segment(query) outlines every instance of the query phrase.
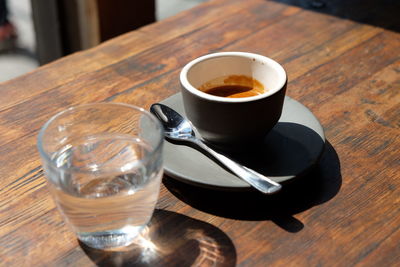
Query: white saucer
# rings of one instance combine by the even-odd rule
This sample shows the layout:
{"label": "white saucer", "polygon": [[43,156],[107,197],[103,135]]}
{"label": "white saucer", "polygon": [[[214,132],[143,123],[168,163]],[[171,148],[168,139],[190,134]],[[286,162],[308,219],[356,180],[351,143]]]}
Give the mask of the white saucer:
{"label": "white saucer", "polygon": [[[323,129],[318,120],[304,105],[286,96],[283,109],[282,115],[278,123],[273,129],[265,138],[264,143],[257,146],[256,151],[254,148],[236,155],[230,154],[229,156],[242,164],[255,170],[269,177],[278,182],[283,183],[298,177],[306,173],[318,160],[323,151],[325,143],[325,138]],[[164,166],[165,174],[173,178],[183,182],[198,186],[216,189],[227,190],[249,190],[250,186],[226,170],[209,158],[193,148],[182,145],[177,145],[166,141],[164,147]],[[181,94],[178,93],[160,102],[174,109],[185,117]]]}

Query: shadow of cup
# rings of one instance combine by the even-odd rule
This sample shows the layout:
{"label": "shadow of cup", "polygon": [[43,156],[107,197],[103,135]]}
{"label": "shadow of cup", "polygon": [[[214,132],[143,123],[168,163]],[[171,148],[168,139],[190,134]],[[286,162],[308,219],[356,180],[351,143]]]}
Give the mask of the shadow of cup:
{"label": "shadow of cup", "polygon": [[308,127],[297,123],[287,122],[278,122],[271,132],[265,137],[263,141],[255,143],[246,147],[246,149],[242,149],[237,151],[214,146],[212,147],[237,162],[279,182],[285,182],[304,175],[317,163],[323,151],[325,143],[324,139],[316,132]]}
{"label": "shadow of cup", "polygon": [[[195,208],[208,213],[227,218],[243,220],[271,220],[284,229],[289,232],[298,232],[305,226],[293,216],[312,207],[323,203],[333,198],[340,191],[341,183],[340,162],[336,152],[329,142],[326,142],[324,151],[319,160],[315,165],[300,177],[292,180],[284,185],[281,191],[273,195],[264,195],[254,190],[244,191],[225,191],[199,187],[177,181],[168,177],[163,180],[164,184],[176,197]],[[252,167],[261,172],[263,171],[254,161]]]}
{"label": "shadow of cup", "polygon": [[80,245],[84,251],[95,264],[99,266],[227,266],[225,267],[235,266],[236,262],[236,253],[234,245],[228,236],[219,229],[210,224],[172,212],[156,209],[150,222],[133,244],[129,246],[116,249],[112,251],[108,251],[91,248],[80,242]]}

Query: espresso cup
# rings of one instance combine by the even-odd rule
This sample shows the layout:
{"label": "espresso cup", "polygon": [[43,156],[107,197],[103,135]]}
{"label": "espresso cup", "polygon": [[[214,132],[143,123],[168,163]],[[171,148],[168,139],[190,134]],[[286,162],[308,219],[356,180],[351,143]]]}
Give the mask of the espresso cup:
{"label": "espresso cup", "polygon": [[[258,54],[242,52],[222,52],[205,55],[195,59],[182,68],[180,75],[184,108],[187,117],[197,129],[203,139],[212,144],[222,147],[241,147],[261,141],[276,124],[281,116],[287,83],[287,76],[283,67],[275,61],[267,57]],[[264,87],[262,92],[249,96],[240,97],[240,95],[235,98],[214,95],[205,89],[210,88],[225,87],[227,91],[237,82],[239,86],[243,86],[242,79],[247,83],[251,81]]]}

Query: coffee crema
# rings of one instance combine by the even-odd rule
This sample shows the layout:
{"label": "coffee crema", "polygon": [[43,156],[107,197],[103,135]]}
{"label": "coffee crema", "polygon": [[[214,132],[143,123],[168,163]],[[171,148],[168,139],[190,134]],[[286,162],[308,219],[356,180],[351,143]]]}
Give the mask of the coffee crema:
{"label": "coffee crema", "polygon": [[266,92],[262,83],[251,77],[244,75],[230,75],[228,76],[219,77],[205,83],[198,88],[201,91],[208,94],[221,97],[234,98],[238,98],[256,96],[262,94]]}

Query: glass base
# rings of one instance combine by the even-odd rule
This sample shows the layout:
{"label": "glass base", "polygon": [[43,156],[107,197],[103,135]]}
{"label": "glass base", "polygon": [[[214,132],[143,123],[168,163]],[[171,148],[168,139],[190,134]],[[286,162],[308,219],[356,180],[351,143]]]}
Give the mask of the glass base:
{"label": "glass base", "polygon": [[78,239],[86,245],[93,248],[97,249],[108,250],[126,246],[132,244],[136,237],[140,234],[144,227],[145,226],[127,226],[126,228],[109,231],[101,232],[86,233],[88,232],[82,233],[78,233]]}

